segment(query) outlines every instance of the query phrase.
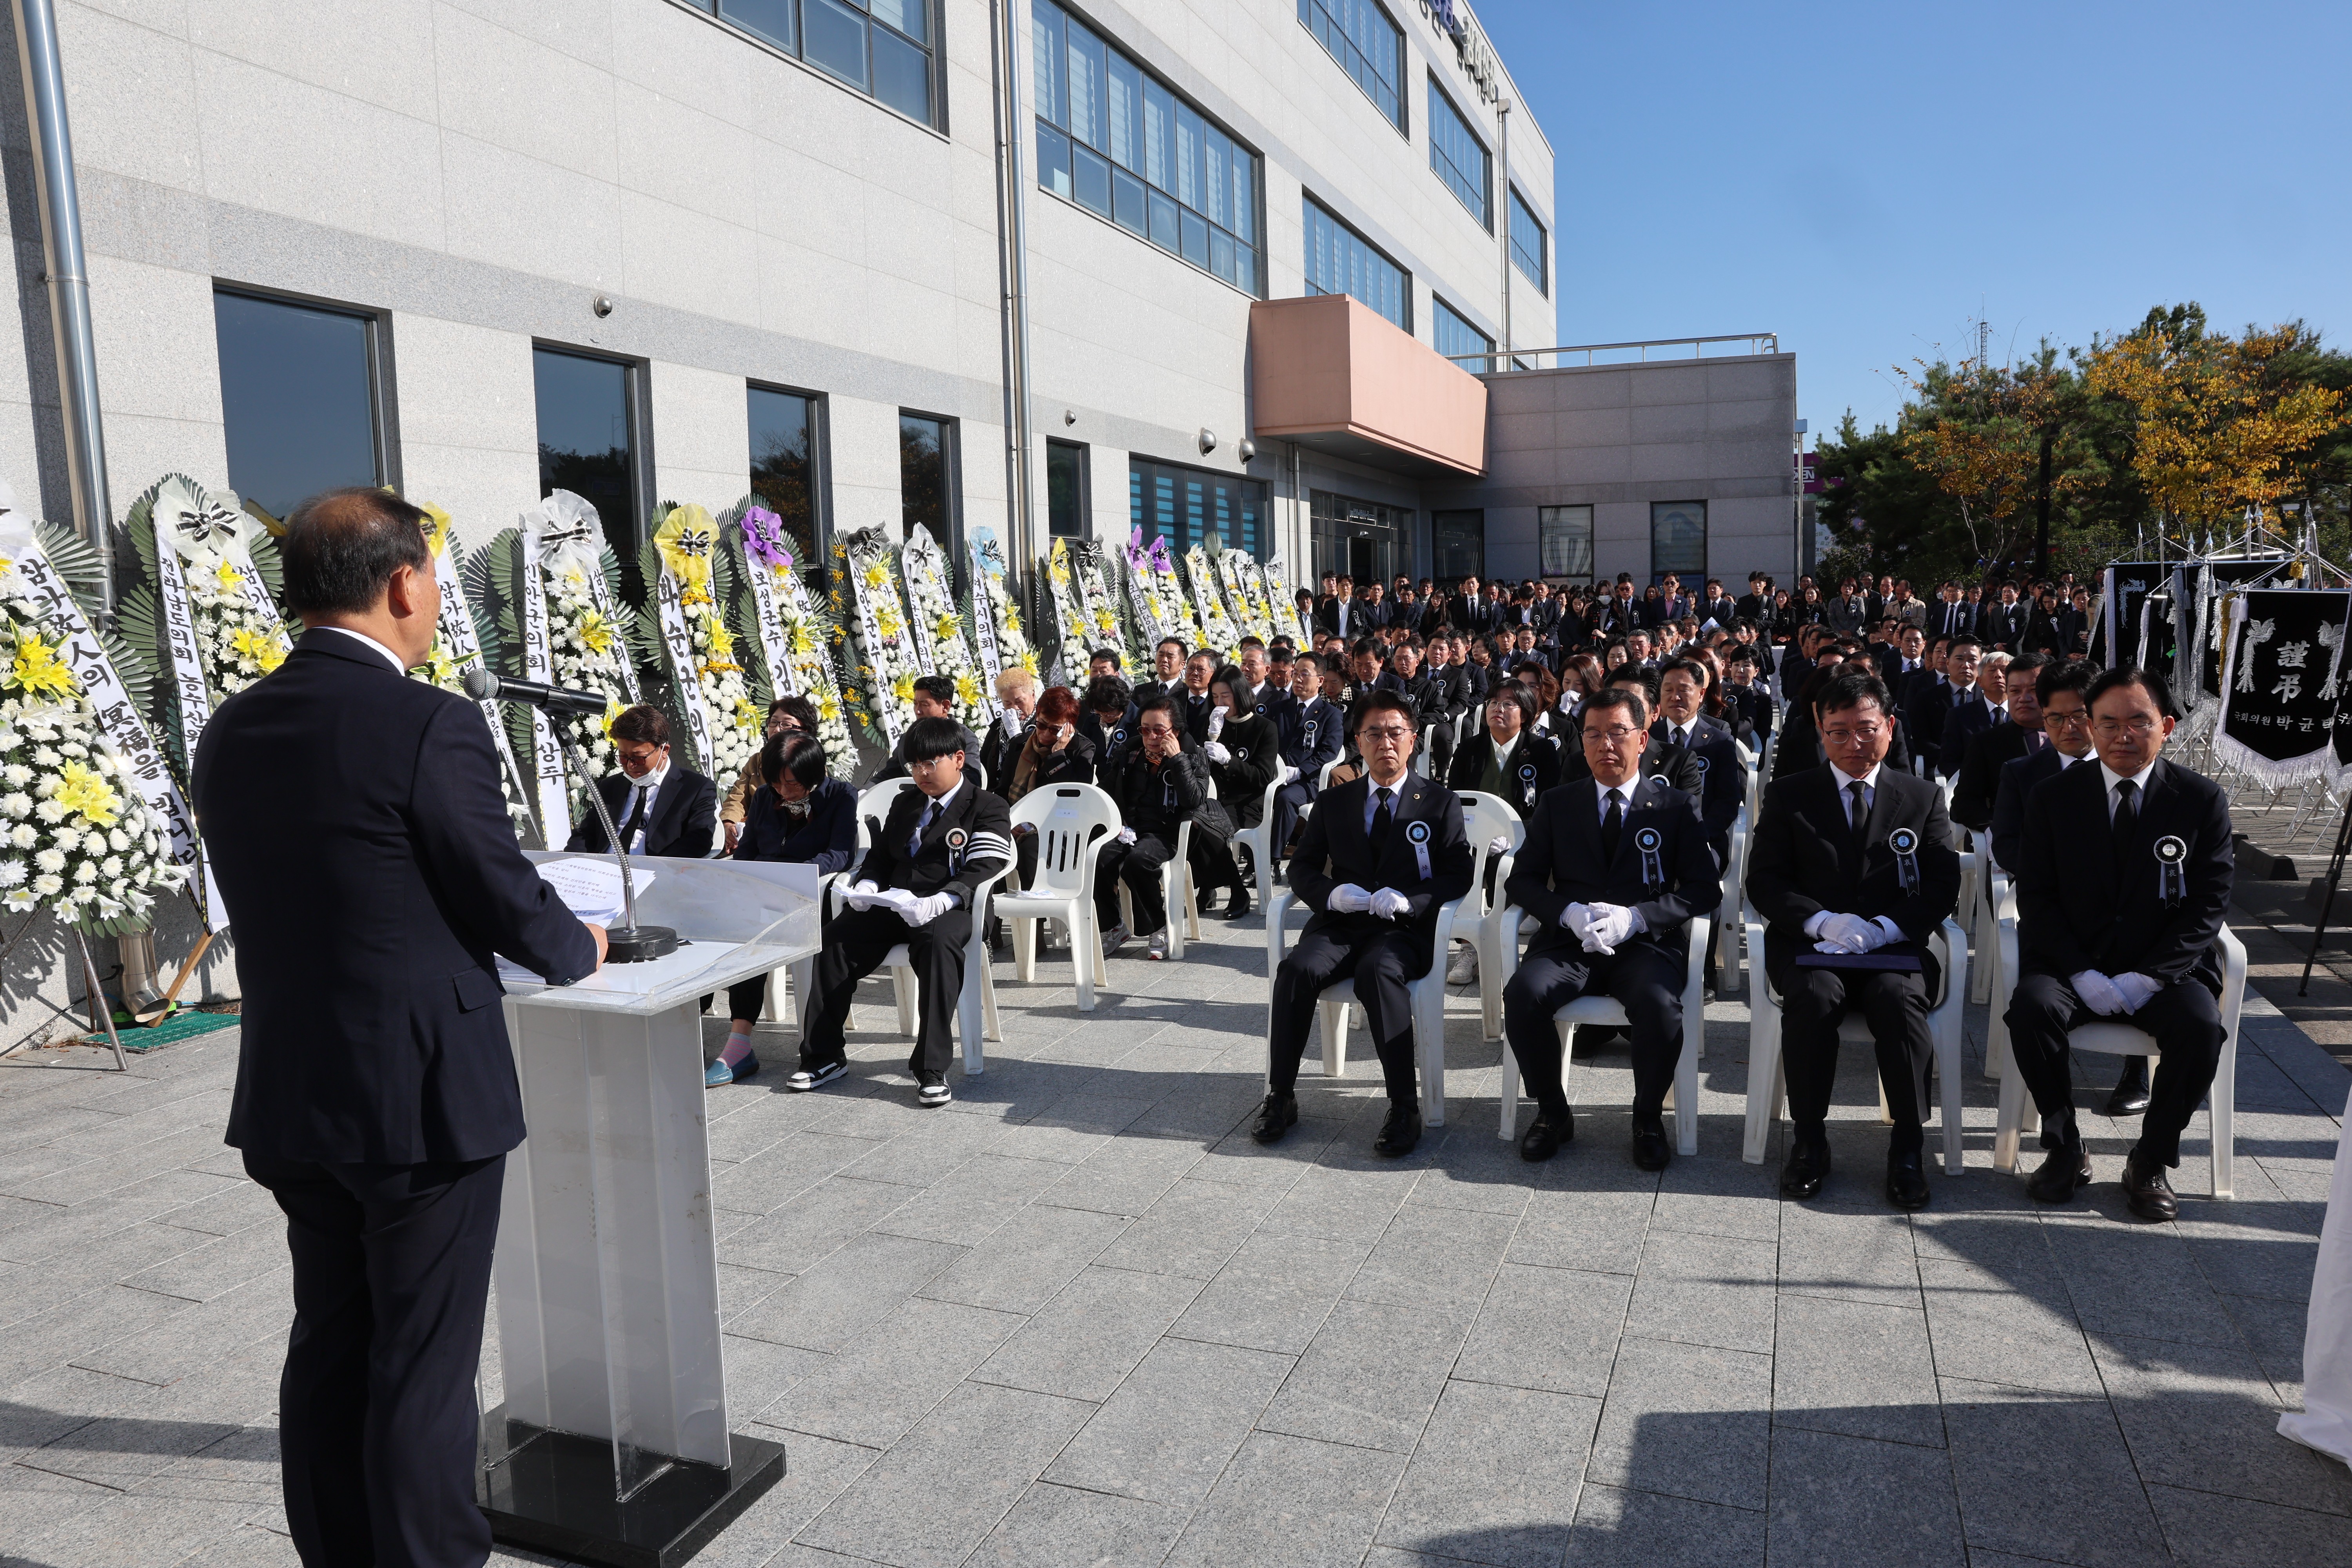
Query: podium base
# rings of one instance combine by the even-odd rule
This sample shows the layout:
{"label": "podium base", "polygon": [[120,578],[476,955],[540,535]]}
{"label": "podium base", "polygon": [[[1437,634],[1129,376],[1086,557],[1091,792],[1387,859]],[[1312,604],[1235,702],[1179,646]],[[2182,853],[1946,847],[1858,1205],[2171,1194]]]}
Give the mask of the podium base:
{"label": "podium base", "polygon": [[731,1469],[677,1459],[625,1503],[615,1501],[611,1446],[603,1440],[535,1428],[520,1428],[531,1434],[503,1460],[486,1470],[478,1480],[478,1500],[497,1541],[601,1568],[677,1568],[688,1561],[785,1474],[785,1451],[779,1443],[737,1435],[730,1436]]}

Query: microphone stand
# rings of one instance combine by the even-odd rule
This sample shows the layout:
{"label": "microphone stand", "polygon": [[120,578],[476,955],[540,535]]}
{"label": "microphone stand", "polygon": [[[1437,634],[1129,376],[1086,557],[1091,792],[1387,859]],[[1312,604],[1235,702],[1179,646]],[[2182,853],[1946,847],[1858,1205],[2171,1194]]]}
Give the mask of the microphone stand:
{"label": "microphone stand", "polygon": [[674,928],[639,925],[636,919],[633,878],[626,848],[594,780],[574,742],[562,731],[562,715],[556,715],[552,727],[570,764],[581,779],[586,795],[613,847],[621,873],[625,906],[623,925],[607,929],[607,963],[646,962],[676,952],[680,942]]}

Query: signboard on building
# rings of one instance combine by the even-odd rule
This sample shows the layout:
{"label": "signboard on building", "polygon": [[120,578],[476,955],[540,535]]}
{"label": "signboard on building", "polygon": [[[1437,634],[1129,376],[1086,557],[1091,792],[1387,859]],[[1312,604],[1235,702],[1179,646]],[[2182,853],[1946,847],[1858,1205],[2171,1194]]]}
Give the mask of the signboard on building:
{"label": "signboard on building", "polygon": [[1420,0],[1422,14],[1452,40],[1463,73],[1476,89],[1483,102],[1493,103],[1500,95],[1500,70],[1495,53],[1461,0]]}

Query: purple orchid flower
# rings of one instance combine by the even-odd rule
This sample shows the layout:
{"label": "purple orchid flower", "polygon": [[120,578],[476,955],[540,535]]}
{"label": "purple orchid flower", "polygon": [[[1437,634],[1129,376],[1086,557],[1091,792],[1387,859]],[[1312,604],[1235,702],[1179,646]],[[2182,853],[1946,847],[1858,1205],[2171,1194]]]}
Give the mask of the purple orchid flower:
{"label": "purple orchid flower", "polygon": [[775,571],[790,571],[794,563],[781,518],[767,509],[755,505],[747,510],[740,520],[746,553],[751,559]]}

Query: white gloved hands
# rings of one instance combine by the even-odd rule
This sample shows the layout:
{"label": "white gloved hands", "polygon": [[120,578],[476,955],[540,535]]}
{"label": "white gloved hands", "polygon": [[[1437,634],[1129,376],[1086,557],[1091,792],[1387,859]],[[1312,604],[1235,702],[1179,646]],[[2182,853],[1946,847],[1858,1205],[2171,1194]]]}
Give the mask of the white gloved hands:
{"label": "white gloved hands", "polygon": [[1370,911],[1372,895],[1360,886],[1351,883],[1339,885],[1332,889],[1327,898],[1327,908],[1330,912],[1347,914],[1362,913]]}
{"label": "white gloved hands", "polygon": [[1133,845],[1137,840],[1137,837],[1132,827],[1121,827],[1117,836],[1118,841],[1124,845]]}
{"label": "white gloved hands", "polygon": [[2132,972],[2111,976],[2110,983],[2125,1002],[2125,1012],[2136,1014],[2148,1004],[2162,988],[2159,983],[2146,974]]}
{"label": "white gloved hands", "polygon": [[851,908],[861,911],[869,908],[875,896],[880,891],[877,884],[870,879],[861,879],[854,883],[845,895],[845,902]]}
{"label": "white gloved hands", "polygon": [[[1232,762],[1231,752],[1217,740],[1212,739],[1204,743],[1202,750],[1212,763],[1223,764]],[[1211,733],[1214,734],[1214,725]]]}
{"label": "white gloved hands", "polygon": [[1227,710],[1219,709],[1213,712],[1207,725],[1208,741],[1213,742],[1220,735],[1227,719]]}
{"label": "white gloved hands", "polygon": [[1592,911],[1590,906],[1580,902],[1571,902],[1565,907],[1559,919],[1559,924],[1580,939],[1587,935],[1592,918]]}
{"label": "white gloved hands", "polygon": [[1382,889],[1370,895],[1370,912],[1378,918],[1394,921],[1402,917],[1410,910],[1410,900],[1404,894],[1393,889]]}
{"label": "white gloved hands", "polygon": [[1604,954],[1612,954],[1617,946],[1629,940],[1634,930],[1634,913],[1629,907],[1602,903],[1591,906],[1591,919],[1583,939],[1586,951]]}
{"label": "white gloved hands", "polygon": [[1851,913],[1837,912],[1826,915],[1818,928],[1816,951],[1858,954],[1867,952],[1885,944],[1888,939],[1883,928],[1873,921]]}
{"label": "white gloved hands", "polygon": [[1500,857],[1510,852],[1513,842],[1508,835],[1500,835],[1492,839],[1486,848],[1490,857]]}
{"label": "white gloved hands", "polygon": [[954,907],[955,896],[942,891],[915,900],[911,910],[905,917],[910,926],[919,927],[927,925]]}
{"label": "white gloved hands", "polygon": [[2071,976],[2070,985],[2085,1006],[2102,1016],[2116,1016],[2132,1010],[2116,980],[2096,970],[2086,970]]}

